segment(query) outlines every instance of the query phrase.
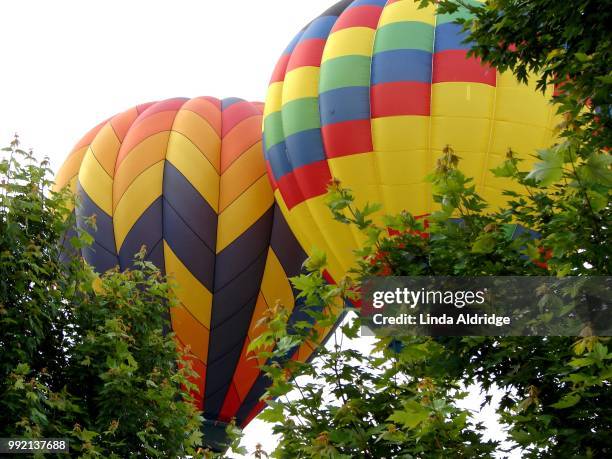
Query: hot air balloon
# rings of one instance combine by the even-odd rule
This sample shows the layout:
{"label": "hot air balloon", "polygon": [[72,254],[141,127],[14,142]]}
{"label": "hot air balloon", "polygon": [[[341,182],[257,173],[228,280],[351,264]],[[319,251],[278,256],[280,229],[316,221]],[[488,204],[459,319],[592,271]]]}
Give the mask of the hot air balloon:
{"label": "hot air balloon", "polygon": [[314,246],[327,252],[330,275],[336,279],[343,276],[354,261],[353,251],[359,244],[359,234],[333,219],[325,204],[326,188],[333,177],[354,192],[358,206],[367,202],[384,204],[383,213],[392,214],[406,210],[418,216],[430,214],[434,206],[431,189],[425,178],[433,169],[444,148],[450,144],[462,159],[460,167],[468,177],[473,177],[479,193],[495,206],[503,203],[501,190],[514,188],[510,182],[494,178],[490,170],[504,160],[508,147],[528,159],[537,149],[549,146],[554,140],[555,110],[547,96],[535,91],[534,86],[520,85],[512,74],[502,74],[467,55],[469,44],[463,43],[465,35],[454,19],[467,13],[464,9],[452,14],[437,14],[434,6],[421,9],[415,0],[346,0],[338,3],[301,30],[283,53],[272,76],[264,112],[264,139],[268,172],[280,207],[302,246],[310,253]]}
{"label": "hot air balloon", "polygon": [[[148,248],[148,259],[177,281],[176,295],[181,305],[171,310],[172,327],[181,344],[190,347],[195,370],[199,373],[197,402],[206,420],[205,441],[215,449],[224,450],[225,424],[234,417],[242,428],[266,405],[259,400],[266,388],[267,380],[246,350],[250,342],[261,330],[255,326],[268,306],[280,300],[285,306],[293,308],[291,320],[309,320],[287,277],[298,275],[306,255],[274,203],[273,193],[266,174],[261,137],[263,104],[234,99],[218,100],[207,96],[191,99],[174,99],[137,106],[114,116],[89,132],[76,146],[57,175],[56,188],[70,187],[80,196],[80,203],[75,210],[77,225],[93,234],[94,244],[82,251],[83,257],[101,273],[118,265],[122,270],[131,267],[135,253],[144,245]],[[306,344],[287,357],[306,361],[315,349]],[[85,220],[96,215],[97,231],[88,227]]]}

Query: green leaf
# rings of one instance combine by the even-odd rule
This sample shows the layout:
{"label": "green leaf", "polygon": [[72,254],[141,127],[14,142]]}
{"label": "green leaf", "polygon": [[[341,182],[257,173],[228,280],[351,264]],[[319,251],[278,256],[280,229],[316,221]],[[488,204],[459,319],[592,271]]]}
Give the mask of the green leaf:
{"label": "green leaf", "polygon": [[274,402],[270,403],[269,401],[270,406],[263,411],[263,412],[258,415],[258,419],[262,420],[269,423],[276,423],[283,422],[286,417],[284,413],[283,406],[282,404]]}
{"label": "green leaf", "polygon": [[495,177],[502,178],[506,178],[513,177],[516,171],[513,164],[510,160],[506,160],[499,166],[495,168],[491,169],[491,171]]}
{"label": "green leaf", "polygon": [[413,400],[406,403],[404,410],[400,411],[394,411],[392,415],[387,419],[389,420],[405,426],[412,429],[417,427],[421,423],[429,418],[429,411]]}
{"label": "green leaf", "polygon": [[542,161],[535,164],[533,170],[528,174],[527,179],[534,179],[542,186],[548,186],[560,180],[563,176],[564,152],[559,148],[552,148],[554,149],[540,150],[539,157]]}
{"label": "green leaf", "polygon": [[592,365],[594,362],[592,358],[588,357],[583,357],[585,358],[578,358],[574,359],[569,362],[569,365],[575,368],[580,368]]}
{"label": "green leaf", "polygon": [[559,409],[562,409],[569,408],[577,404],[581,399],[580,395],[576,394],[568,394],[561,399],[557,402],[551,405],[551,407]]}
{"label": "green leaf", "polygon": [[590,56],[586,54],[581,52],[578,52],[574,54],[576,58],[579,62],[583,62],[583,63],[588,61],[592,58]]}
{"label": "green leaf", "polygon": [[612,85],[612,73],[609,74],[604,76],[598,76],[596,77],[597,79],[605,84],[607,84]]}
{"label": "green leaf", "polygon": [[496,241],[494,233],[487,233],[478,237],[472,246],[472,253],[481,254],[487,254],[492,253],[495,249],[496,245]]}
{"label": "green leaf", "polygon": [[592,181],[596,183],[610,187],[612,186],[612,171],[610,167],[612,164],[612,155],[592,154],[588,159],[586,163],[580,166],[578,173],[580,174],[581,178]]}
{"label": "green leaf", "polygon": [[318,271],[327,265],[327,256],[325,252],[315,247],[314,247],[312,251],[311,255],[304,263],[304,267],[310,272]]}

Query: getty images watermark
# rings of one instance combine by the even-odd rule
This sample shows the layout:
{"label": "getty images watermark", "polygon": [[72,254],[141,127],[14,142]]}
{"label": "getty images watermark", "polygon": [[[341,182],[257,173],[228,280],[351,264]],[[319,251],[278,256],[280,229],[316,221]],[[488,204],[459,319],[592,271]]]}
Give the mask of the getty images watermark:
{"label": "getty images watermark", "polygon": [[384,277],[367,279],[362,285],[363,301],[361,311],[363,336],[398,336],[419,335],[442,336],[575,336],[586,335],[612,336],[612,277],[568,277],[564,278],[544,277]]}

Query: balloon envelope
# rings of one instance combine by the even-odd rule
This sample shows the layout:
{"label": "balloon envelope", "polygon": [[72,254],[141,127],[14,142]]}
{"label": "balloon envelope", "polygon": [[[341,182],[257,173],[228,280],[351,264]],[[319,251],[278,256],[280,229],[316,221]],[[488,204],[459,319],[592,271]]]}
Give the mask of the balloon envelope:
{"label": "balloon envelope", "polygon": [[470,45],[462,42],[466,36],[453,21],[467,12],[461,10],[453,15],[438,15],[434,6],[421,9],[415,0],[345,0],[335,5],[300,31],[284,52],[272,76],[265,108],[264,123],[265,150],[269,175],[280,207],[303,247],[309,252],[314,246],[327,252],[330,272],[335,279],[343,276],[354,260],[353,251],[359,243],[359,235],[333,219],[325,204],[326,188],[333,176],[354,192],[358,206],[367,202],[384,204],[384,213],[397,213],[406,210],[416,215],[425,215],[433,211],[432,191],[425,178],[433,169],[444,148],[450,144],[462,159],[459,167],[474,180],[478,192],[493,205],[502,204],[502,189],[515,189],[509,181],[495,178],[490,171],[504,160],[509,147],[526,159],[538,149],[549,146],[554,139],[555,110],[548,98],[530,86],[519,84],[511,74],[503,74],[466,55]]}
{"label": "balloon envelope", "polygon": [[[177,281],[176,295],[181,304],[171,311],[172,327],[179,341],[192,350],[194,367],[199,374],[197,402],[208,422],[206,429],[213,435],[215,421],[227,422],[235,417],[239,426],[245,426],[265,405],[259,400],[268,383],[257,367],[260,363],[247,354],[248,343],[263,329],[255,327],[268,306],[278,301],[293,309],[290,321],[308,320],[287,277],[298,275],[306,256],[274,203],[273,193],[266,174],[261,137],[262,105],[237,99],[218,100],[207,96],[193,99],[174,99],[137,106],[114,116],[93,129],[76,146],[57,175],[56,188],[71,187],[80,196],[80,203],[75,210],[77,225],[94,235],[93,246],[83,249],[83,257],[101,273],[118,265],[122,270],[131,267],[135,253],[145,244],[148,259]],[[313,347],[307,344],[288,357],[305,360],[313,353]],[[97,231],[93,231],[86,223],[92,215],[96,216]]]}

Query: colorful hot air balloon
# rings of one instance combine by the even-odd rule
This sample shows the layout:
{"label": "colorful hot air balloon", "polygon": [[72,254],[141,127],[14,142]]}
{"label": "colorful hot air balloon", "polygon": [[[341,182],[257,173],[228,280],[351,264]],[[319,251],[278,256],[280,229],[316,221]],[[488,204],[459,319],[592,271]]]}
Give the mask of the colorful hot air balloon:
{"label": "colorful hot air balloon", "polygon": [[[261,139],[262,105],[235,99],[219,100],[201,96],[194,99],[174,99],[137,106],[115,116],[90,131],[75,148],[57,175],[56,188],[70,187],[80,195],[80,205],[75,209],[77,224],[93,234],[95,242],[83,251],[83,257],[100,272],[118,265],[122,269],[130,268],[135,253],[145,244],[148,249],[148,258],[177,281],[180,306],[171,311],[172,327],[181,343],[190,347],[195,367],[200,376],[198,403],[207,421],[205,436],[212,447],[224,434],[224,423],[236,417],[238,425],[244,426],[265,406],[259,399],[266,389],[266,380],[258,368],[259,363],[247,354],[247,347],[257,332],[256,325],[267,307],[279,300],[293,311],[291,320],[309,320],[296,298],[288,278],[299,273],[306,256],[275,205],[265,166]],[[312,347],[304,346],[288,357],[305,360],[314,352]],[[86,227],[86,218],[96,214],[97,232]]]}
{"label": "colorful hot air balloon", "polygon": [[502,203],[501,190],[512,186],[509,182],[494,178],[489,171],[501,162],[509,147],[526,158],[538,149],[550,145],[554,139],[555,110],[546,97],[531,87],[519,84],[511,74],[501,74],[466,55],[469,45],[463,43],[465,35],[454,21],[464,10],[451,15],[436,14],[435,7],[421,9],[415,0],[345,0],[329,9],[300,32],[284,52],[273,74],[264,112],[264,135],[267,166],[279,205],[302,246],[309,252],[315,246],[328,254],[329,270],[334,279],[341,277],[353,261],[352,251],[358,244],[359,236],[345,226],[334,221],[325,205],[325,190],[332,177],[354,191],[359,206],[369,201],[383,204],[385,214],[407,210],[418,216],[432,212],[433,201],[430,186],[425,180],[446,145],[451,145],[461,158],[461,169],[475,180],[478,192],[494,205]]}

